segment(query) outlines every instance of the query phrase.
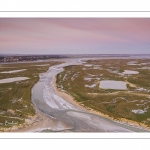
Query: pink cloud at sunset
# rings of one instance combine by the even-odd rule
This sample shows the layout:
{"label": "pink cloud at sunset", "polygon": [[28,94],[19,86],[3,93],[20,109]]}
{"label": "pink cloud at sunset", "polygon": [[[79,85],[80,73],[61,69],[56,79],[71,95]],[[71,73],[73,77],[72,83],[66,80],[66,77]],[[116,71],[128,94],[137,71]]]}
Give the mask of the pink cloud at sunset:
{"label": "pink cloud at sunset", "polygon": [[39,19],[31,18],[0,18],[0,53],[4,53],[31,54],[79,54],[85,53],[89,54],[122,53],[150,53],[150,19],[148,18],[112,18],[43,18]]}

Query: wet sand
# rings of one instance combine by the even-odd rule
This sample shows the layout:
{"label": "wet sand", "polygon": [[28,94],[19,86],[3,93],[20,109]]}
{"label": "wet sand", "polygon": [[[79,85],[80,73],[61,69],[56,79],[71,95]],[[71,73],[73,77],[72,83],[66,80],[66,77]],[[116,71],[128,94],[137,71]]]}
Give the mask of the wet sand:
{"label": "wet sand", "polygon": [[60,91],[57,87],[56,82],[56,77],[54,80],[55,89],[57,94],[64,99],[69,102],[83,109],[84,110],[97,115],[104,117],[113,121],[119,122],[119,123],[123,124],[127,124],[132,125],[138,128],[142,128],[146,130],[149,130],[150,132],[150,128],[145,125],[142,123],[138,123],[134,121],[128,120],[124,118],[118,118],[118,120],[114,119],[111,117],[107,115],[92,109],[88,107],[82,106],[80,103],[76,102],[72,96],[64,92]]}

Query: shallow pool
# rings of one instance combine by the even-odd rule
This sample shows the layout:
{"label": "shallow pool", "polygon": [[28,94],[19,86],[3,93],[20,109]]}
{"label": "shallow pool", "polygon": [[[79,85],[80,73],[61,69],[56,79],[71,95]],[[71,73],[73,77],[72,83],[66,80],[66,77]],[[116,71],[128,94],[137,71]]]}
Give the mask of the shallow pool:
{"label": "shallow pool", "polygon": [[128,70],[124,70],[123,74],[139,74],[139,72],[137,71]]}
{"label": "shallow pool", "polygon": [[15,78],[10,78],[2,79],[1,78],[0,83],[8,83],[17,81],[26,80],[30,78],[24,77],[13,77]]}
{"label": "shallow pool", "polygon": [[0,72],[1,73],[14,73],[24,71],[28,69],[22,69],[20,70],[16,70],[6,71]]}
{"label": "shallow pool", "polygon": [[111,89],[122,90],[126,90],[126,83],[122,81],[108,80],[103,80],[101,81],[100,82],[100,83],[99,87],[103,89]]}

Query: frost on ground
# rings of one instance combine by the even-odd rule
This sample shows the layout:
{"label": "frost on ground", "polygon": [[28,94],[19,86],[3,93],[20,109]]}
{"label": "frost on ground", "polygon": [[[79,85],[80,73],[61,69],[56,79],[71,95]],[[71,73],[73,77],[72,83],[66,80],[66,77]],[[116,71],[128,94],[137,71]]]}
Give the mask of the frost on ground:
{"label": "frost on ground", "polygon": [[81,69],[84,70],[88,70],[85,68]]}
{"label": "frost on ground", "polygon": [[79,72],[75,74],[74,74],[71,79],[72,81],[76,78],[78,77],[79,73]]}
{"label": "frost on ground", "polygon": [[85,73],[91,77],[97,76],[99,75],[94,75],[89,73]]}
{"label": "frost on ground", "polygon": [[146,69],[150,70],[150,67],[144,67],[140,68],[137,69]]}
{"label": "frost on ground", "polygon": [[87,64],[83,66],[87,67],[91,67],[93,65],[89,64]]}
{"label": "frost on ground", "polygon": [[66,73],[63,78],[63,82],[64,81],[67,75]]}
{"label": "frost on ground", "polygon": [[139,65],[137,63],[139,62],[136,61],[131,61],[126,64],[128,65]]}
{"label": "frost on ground", "polygon": [[91,84],[93,85],[85,85],[85,87],[92,88],[96,86],[96,84]]}
{"label": "frost on ground", "polygon": [[108,132],[111,131],[115,132],[124,130],[125,131],[129,131],[127,132],[132,131],[118,126],[114,124],[112,124],[104,119],[96,116],[90,115],[85,114],[77,112],[67,112],[67,114],[73,117],[79,118],[78,119],[83,121],[89,124],[90,124],[95,127],[99,129],[101,129],[106,132],[107,130]]}
{"label": "frost on ground", "polygon": [[144,110],[138,109],[136,110],[132,110],[133,113],[138,114],[143,114],[148,111]]}
{"label": "frost on ground", "polygon": [[99,78],[91,78],[85,77],[84,80],[86,81],[90,81],[94,79],[99,80],[101,79]]}
{"label": "frost on ground", "polygon": [[33,65],[36,66],[49,66],[49,64],[43,64],[41,65]]}

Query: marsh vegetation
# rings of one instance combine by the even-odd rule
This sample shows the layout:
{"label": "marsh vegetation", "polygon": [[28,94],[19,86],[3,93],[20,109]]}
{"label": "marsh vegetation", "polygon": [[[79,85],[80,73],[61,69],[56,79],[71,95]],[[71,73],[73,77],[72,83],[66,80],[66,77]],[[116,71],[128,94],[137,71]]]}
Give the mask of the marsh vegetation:
{"label": "marsh vegetation", "polygon": [[[150,127],[150,68],[150,60],[148,59],[102,59],[100,60],[88,60],[85,64],[79,65],[68,66],[64,68],[64,71],[57,75],[57,85],[58,89],[69,94],[78,102],[83,106],[89,109],[92,109],[108,115],[113,118],[118,120],[122,118],[138,122],[139,124],[142,123]],[[122,89],[102,88],[100,86],[100,82],[107,80],[120,81],[126,84],[126,88]]]}
{"label": "marsh vegetation", "polygon": [[[5,124],[6,121],[11,122],[17,122],[18,125],[24,123],[25,119],[29,119],[36,114],[31,100],[31,90],[33,86],[39,79],[39,74],[47,71],[50,66],[55,65],[60,63],[58,62],[54,62],[50,61],[52,62],[46,62],[26,63],[5,64],[0,64],[0,80],[8,82],[7,83],[6,82],[0,83],[0,129],[10,127]],[[25,79],[17,81],[18,77],[20,79]],[[10,80],[11,82],[8,81]]]}

